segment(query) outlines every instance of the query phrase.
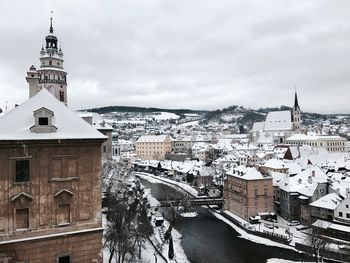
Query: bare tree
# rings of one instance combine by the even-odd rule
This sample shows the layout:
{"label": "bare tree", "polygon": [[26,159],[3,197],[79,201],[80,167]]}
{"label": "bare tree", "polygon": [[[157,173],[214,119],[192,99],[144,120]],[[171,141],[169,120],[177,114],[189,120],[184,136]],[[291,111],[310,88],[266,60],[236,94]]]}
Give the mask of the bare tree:
{"label": "bare tree", "polygon": [[168,257],[169,259],[173,259],[175,255],[173,245],[173,241],[171,232],[176,223],[176,220],[178,216],[182,210],[187,208],[190,206],[189,199],[188,195],[184,195],[176,194],[173,198],[174,202],[167,197],[168,202],[170,206],[170,215],[169,222],[170,220],[169,226],[164,235],[165,240],[169,241]]}
{"label": "bare tree", "polygon": [[105,239],[104,246],[108,248],[110,253],[109,261],[110,263],[115,256],[117,263],[123,263],[132,260],[134,263],[137,256],[141,259],[141,250],[144,240],[154,231],[147,217],[147,204],[143,197],[143,190],[139,187],[132,187],[120,182],[117,186],[111,185],[107,188],[106,198],[107,200],[107,227],[105,233]]}
{"label": "bare tree", "polygon": [[327,244],[328,243],[326,239],[321,235],[321,231],[318,228],[314,227],[311,226],[309,230],[308,239],[307,241],[312,248],[314,256],[315,256],[315,261],[316,263],[323,262],[322,252]]}

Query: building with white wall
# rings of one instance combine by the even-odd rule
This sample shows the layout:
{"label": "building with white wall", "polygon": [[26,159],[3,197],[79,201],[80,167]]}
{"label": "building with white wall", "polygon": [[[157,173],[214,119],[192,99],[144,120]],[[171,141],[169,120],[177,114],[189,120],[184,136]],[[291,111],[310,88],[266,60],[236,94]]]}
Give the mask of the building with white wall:
{"label": "building with white wall", "polygon": [[339,136],[335,136],[315,135],[295,134],[286,139],[285,143],[291,145],[296,146],[307,145],[313,147],[320,147],[325,149],[330,152],[343,152],[345,151],[345,147],[346,139]]}

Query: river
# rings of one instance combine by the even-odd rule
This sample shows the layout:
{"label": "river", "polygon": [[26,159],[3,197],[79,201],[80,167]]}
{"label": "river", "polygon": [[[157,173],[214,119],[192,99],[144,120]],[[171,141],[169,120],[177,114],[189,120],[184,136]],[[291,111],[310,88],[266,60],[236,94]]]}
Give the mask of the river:
{"label": "river", "polygon": [[[299,261],[312,261],[311,258],[291,250],[258,244],[239,237],[239,234],[231,227],[222,221],[216,218],[208,209],[196,206],[195,210],[199,215],[196,217],[181,217],[180,215],[176,221],[175,228],[182,236],[181,244],[187,256],[191,263],[266,263],[268,258],[278,258]],[[153,196],[159,199],[165,199],[168,197],[179,195],[177,191],[167,185],[155,183],[151,183],[143,179],[140,179],[142,184],[147,188],[150,188]]]}

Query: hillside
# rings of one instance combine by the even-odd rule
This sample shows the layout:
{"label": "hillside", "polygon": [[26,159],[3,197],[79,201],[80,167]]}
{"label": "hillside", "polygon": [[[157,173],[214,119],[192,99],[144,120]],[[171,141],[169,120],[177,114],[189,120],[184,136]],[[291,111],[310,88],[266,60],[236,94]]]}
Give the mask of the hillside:
{"label": "hillside", "polygon": [[[219,109],[211,111],[207,110],[176,109],[169,109],[149,107],[121,106],[110,106],[98,108],[87,109],[86,111],[102,114],[114,112],[127,113],[157,113],[166,112],[178,115],[182,119],[185,115],[196,114],[207,123],[227,123],[236,124],[240,126],[244,126],[249,129],[251,128],[254,122],[264,121],[268,112],[284,110],[291,110],[291,108],[283,105],[279,107],[274,107],[254,109],[246,108],[236,105],[231,106],[223,109]],[[338,115],[312,113],[302,112],[303,125],[311,125],[328,119],[329,120],[336,119]]]}

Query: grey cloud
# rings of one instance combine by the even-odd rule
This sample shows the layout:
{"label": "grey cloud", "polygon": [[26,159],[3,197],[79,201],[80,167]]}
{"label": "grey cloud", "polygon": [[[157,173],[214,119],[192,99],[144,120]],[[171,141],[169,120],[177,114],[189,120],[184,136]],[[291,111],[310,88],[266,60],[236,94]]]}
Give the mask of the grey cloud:
{"label": "grey cloud", "polygon": [[322,112],[350,112],[345,98],[349,97],[350,65],[349,30],[350,18],[347,13],[349,5],[347,1],[334,2],[305,0],[295,1],[245,1],[155,0],[139,1],[135,0],[77,1],[63,0],[49,3],[43,0],[36,2],[36,8],[26,1],[14,1],[0,0],[3,7],[0,11],[0,95],[0,107],[6,99],[13,104],[23,102],[28,96],[25,74],[30,65],[38,65],[39,51],[47,33],[50,10],[54,10],[54,27],[65,54],[65,68],[68,72],[68,89],[69,103],[72,108],[84,108],[109,105],[124,105],[210,109],[222,108],[234,104],[255,108],[266,106],[291,105],[296,85],[303,110]]}

